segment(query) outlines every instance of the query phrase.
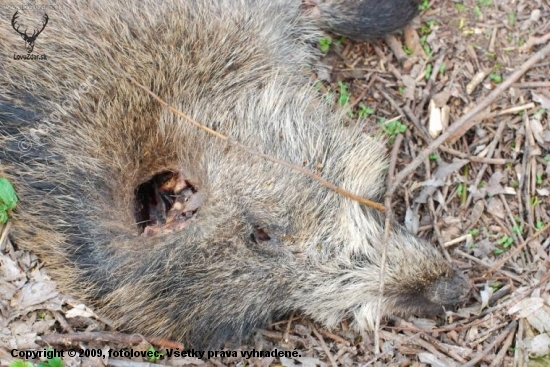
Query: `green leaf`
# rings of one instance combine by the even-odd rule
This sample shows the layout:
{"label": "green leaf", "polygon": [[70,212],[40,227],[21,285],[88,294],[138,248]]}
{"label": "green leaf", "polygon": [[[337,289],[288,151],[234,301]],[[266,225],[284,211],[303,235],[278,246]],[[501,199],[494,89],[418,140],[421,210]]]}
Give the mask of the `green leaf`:
{"label": "green leaf", "polygon": [[10,362],[8,366],[11,367],[33,367],[33,364],[30,362],[26,362],[22,360],[18,359]]}
{"label": "green leaf", "polygon": [[348,86],[342,82],[338,80],[338,84],[340,88],[340,97],[338,101],[339,106],[340,105],[344,105],[348,103],[350,98],[350,94],[348,90]]}
{"label": "green leaf", "polygon": [[7,212],[5,211],[0,210],[0,224],[5,224],[7,222],[8,218]]}
{"label": "green leaf", "polygon": [[59,357],[55,357],[51,359],[48,359],[49,366],[52,367],[63,367],[63,362],[61,358]]}
{"label": "green leaf", "polygon": [[0,178],[0,202],[5,204],[9,210],[14,209],[18,200],[14,189],[10,182],[4,178]]}
{"label": "green leaf", "polygon": [[321,51],[321,52],[326,53],[328,52],[332,43],[332,38],[330,37],[323,37],[319,39],[319,47]]}

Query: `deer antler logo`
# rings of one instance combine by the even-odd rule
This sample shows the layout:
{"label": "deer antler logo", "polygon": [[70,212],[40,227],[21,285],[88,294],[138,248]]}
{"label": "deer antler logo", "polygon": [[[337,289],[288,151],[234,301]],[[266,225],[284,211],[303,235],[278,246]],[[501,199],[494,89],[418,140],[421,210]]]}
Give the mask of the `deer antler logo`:
{"label": "deer antler logo", "polygon": [[28,36],[26,28],[24,32],[19,31],[19,27],[16,23],[18,16],[18,11],[16,11],[12,18],[11,23],[13,28],[22,38],[25,41],[27,53],[31,54],[34,48],[34,44],[39,34],[43,31],[47,24],[49,19],[47,14],[44,14],[43,21],[43,26],[39,31],[35,30],[32,34]]}

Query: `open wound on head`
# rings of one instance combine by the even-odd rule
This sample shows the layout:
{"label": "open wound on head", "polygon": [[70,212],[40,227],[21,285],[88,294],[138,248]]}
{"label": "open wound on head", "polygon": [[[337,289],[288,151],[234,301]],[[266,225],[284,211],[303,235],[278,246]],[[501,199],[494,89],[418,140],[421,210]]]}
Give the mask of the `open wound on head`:
{"label": "open wound on head", "polygon": [[194,188],[179,172],[163,171],[155,175],[149,180],[138,186],[135,192],[135,218],[139,228],[141,236],[148,237],[180,230],[186,226],[189,220],[193,217],[203,200],[203,195]]}

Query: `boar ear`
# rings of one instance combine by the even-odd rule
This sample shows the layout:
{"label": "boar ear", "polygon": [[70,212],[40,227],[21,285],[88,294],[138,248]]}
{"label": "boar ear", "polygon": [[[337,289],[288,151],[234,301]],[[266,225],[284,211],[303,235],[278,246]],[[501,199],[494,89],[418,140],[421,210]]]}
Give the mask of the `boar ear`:
{"label": "boar ear", "polygon": [[305,9],[309,9],[310,16],[317,20],[324,29],[359,41],[363,41],[382,36],[392,33],[406,26],[416,15],[419,11],[420,0],[307,0],[302,0]]}

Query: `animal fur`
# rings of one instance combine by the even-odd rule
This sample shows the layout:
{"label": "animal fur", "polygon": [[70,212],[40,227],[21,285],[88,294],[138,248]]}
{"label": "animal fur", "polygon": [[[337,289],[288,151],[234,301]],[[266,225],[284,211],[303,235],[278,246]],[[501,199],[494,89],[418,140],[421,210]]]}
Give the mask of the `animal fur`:
{"label": "animal fur", "polygon": [[[13,217],[12,238],[17,246],[37,253],[63,288],[89,301],[124,330],[177,339],[199,348],[213,347],[230,339],[239,341],[274,318],[296,309],[330,328],[349,317],[356,328],[371,329],[375,320],[380,260],[383,243],[383,218],[379,213],[328,190],[302,174],[239,150],[200,130],[167,110],[122,75],[120,68],[175,107],[209,127],[263,153],[306,167],[346,190],[379,201],[384,190],[384,146],[354,128],[344,128],[312,86],[308,68],[317,55],[314,46],[322,27],[350,20],[349,26],[379,35],[405,23],[414,15],[413,1],[379,0],[380,8],[371,1],[337,1],[332,14],[319,2],[316,15],[294,0],[263,0],[139,1],[78,1],[49,12],[49,23],[36,41],[35,52],[47,55],[47,60],[14,60],[11,53],[21,53],[24,46],[19,36],[7,26],[0,28],[0,167],[0,176],[11,179],[21,200]],[[394,224],[389,242],[383,315],[437,312],[464,299],[469,283],[429,244]],[[140,185],[164,171],[179,172],[205,197],[195,215],[182,230],[144,238],[136,221],[136,190]],[[360,26],[357,18],[338,11],[346,2],[370,17]],[[391,8],[393,17],[377,20],[377,10]],[[1,24],[9,24],[11,14],[1,13]]]}

